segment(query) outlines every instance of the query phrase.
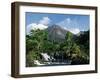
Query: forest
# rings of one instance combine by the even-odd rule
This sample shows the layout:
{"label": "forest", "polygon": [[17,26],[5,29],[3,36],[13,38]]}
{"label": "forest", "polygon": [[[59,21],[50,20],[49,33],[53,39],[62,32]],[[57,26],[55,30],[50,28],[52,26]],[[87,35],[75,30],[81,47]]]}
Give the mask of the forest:
{"label": "forest", "polygon": [[[75,35],[69,31],[64,32],[64,36],[63,38],[60,36],[57,37],[57,34],[56,34],[58,30],[62,31],[59,27],[59,29],[56,27],[56,30],[52,32],[50,33],[51,30],[49,29],[50,30],[45,29],[47,30],[41,30],[39,29],[35,30],[31,30],[30,34],[27,34],[26,37],[26,67],[42,66],[57,65],[63,65],[61,64],[68,65],[76,65],[89,64],[89,30],[87,31],[80,31],[80,33],[76,35]],[[52,29],[54,30],[54,28]]]}

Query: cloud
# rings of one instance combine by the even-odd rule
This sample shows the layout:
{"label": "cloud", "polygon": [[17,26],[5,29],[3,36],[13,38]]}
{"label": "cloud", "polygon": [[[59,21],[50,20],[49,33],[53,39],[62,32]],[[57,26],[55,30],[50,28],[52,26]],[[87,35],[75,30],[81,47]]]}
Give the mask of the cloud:
{"label": "cloud", "polygon": [[68,17],[66,20],[67,23],[70,23],[71,21],[70,17],[69,19]]}
{"label": "cloud", "polygon": [[32,23],[28,25],[27,26],[26,33],[29,34],[32,29],[34,30],[38,29],[42,30],[48,28],[48,25],[51,21],[49,17],[44,17],[40,20],[39,21],[38,23]]}
{"label": "cloud", "polygon": [[69,18],[67,18],[65,19],[64,20],[59,22],[59,23],[56,24],[58,25],[65,25],[63,26],[68,25],[73,21]]}
{"label": "cloud", "polygon": [[77,28],[73,29],[70,29],[70,32],[74,33],[72,34],[77,34],[81,31]]}
{"label": "cloud", "polygon": [[69,28],[63,27],[64,29],[69,31],[74,34],[77,34],[81,31],[77,28]]}
{"label": "cloud", "polygon": [[48,28],[48,26],[42,24],[32,23],[27,26],[27,31],[26,29],[27,34],[29,34],[31,30],[35,30],[39,29],[42,30]]}
{"label": "cloud", "polygon": [[56,24],[67,30],[73,33],[74,34],[76,34],[80,32],[79,26],[80,28],[80,26],[77,20],[73,20],[69,18],[67,18],[62,21]]}
{"label": "cloud", "polygon": [[39,21],[39,24],[42,24],[47,26],[51,21],[49,17],[43,17],[42,20]]}

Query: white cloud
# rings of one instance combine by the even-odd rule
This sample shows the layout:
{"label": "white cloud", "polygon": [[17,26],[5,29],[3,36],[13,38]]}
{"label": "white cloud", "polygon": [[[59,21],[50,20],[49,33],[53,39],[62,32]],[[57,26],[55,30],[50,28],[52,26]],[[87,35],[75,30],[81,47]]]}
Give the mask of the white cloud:
{"label": "white cloud", "polygon": [[76,34],[80,32],[79,26],[80,26],[77,20],[73,20],[69,18],[67,18],[62,21],[56,24],[67,30],[73,33],[74,34]]}
{"label": "white cloud", "polygon": [[66,20],[67,23],[70,23],[71,21],[70,17],[69,19],[68,17]]}
{"label": "white cloud", "polygon": [[74,33],[72,34],[77,34],[81,31],[77,28],[73,29],[70,29],[70,32]]}
{"label": "white cloud", "polygon": [[39,24],[42,24],[47,26],[51,21],[49,17],[43,17],[42,20],[39,21]]}
{"label": "white cloud", "polygon": [[32,29],[34,30],[38,29],[42,30],[48,28],[48,26],[41,24],[32,23],[27,26],[27,30],[26,31],[28,35]]}
{"label": "white cloud", "polygon": [[62,27],[65,29],[69,31],[74,34],[77,34],[81,31],[77,28],[70,28]]}
{"label": "white cloud", "polygon": [[56,24],[62,26],[64,26],[62,25],[66,26],[71,24],[72,22],[73,21],[69,18],[67,18],[62,21]]}
{"label": "white cloud", "polygon": [[[41,24],[37,24],[36,28],[37,26],[37,30],[38,29],[42,30],[48,28],[48,26]],[[34,27],[33,28],[34,30]]]}
{"label": "white cloud", "polygon": [[32,23],[28,25],[27,26],[26,32],[27,34],[33,29],[34,30],[38,29],[42,30],[48,28],[48,25],[51,21],[49,17],[44,17],[39,21],[38,25],[37,23]]}

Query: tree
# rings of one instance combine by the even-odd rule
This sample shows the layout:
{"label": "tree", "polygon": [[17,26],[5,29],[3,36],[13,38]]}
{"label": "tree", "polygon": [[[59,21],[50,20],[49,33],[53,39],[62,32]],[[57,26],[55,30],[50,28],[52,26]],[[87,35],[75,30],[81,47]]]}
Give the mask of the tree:
{"label": "tree", "polygon": [[87,58],[88,57],[81,53],[83,52],[81,51],[79,46],[75,43],[74,43],[71,49],[71,53],[70,51],[71,55],[71,60],[72,60],[71,64],[76,64],[74,65],[79,64],[88,64],[89,63],[89,59]]}
{"label": "tree", "polygon": [[82,56],[81,55],[80,47],[75,43],[74,42],[70,50],[71,58],[74,58],[78,56]]}
{"label": "tree", "polygon": [[34,64],[34,60],[40,59],[38,54],[35,53],[37,52],[31,51],[26,55],[26,66],[29,67],[36,66],[36,64]]}
{"label": "tree", "polygon": [[85,31],[80,34],[81,35],[77,37],[75,41],[75,42],[80,48],[80,54],[81,52],[80,60],[81,60],[80,64],[83,64],[81,63],[85,64],[89,63],[89,32],[91,31],[87,30],[89,31]]}
{"label": "tree", "polygon": [[70,53],[73,42],[73,36],[71,32],[67,32],[65,38],[65,45],[63,47],[64,52],[65,50],[66,56],[72,55]]}

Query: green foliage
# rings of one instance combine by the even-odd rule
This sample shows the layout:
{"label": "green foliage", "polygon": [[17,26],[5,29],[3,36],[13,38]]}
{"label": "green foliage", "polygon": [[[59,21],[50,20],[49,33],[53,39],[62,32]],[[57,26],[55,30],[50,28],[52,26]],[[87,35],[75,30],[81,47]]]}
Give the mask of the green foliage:
{"label": "green foliage", "polygon": [[72,41],[73,35],[71,32],[67,32],[65,37],[66,41],[67,42],[71,42]]}
{"label": "green foliage", "polygon": [[80,47],[75,43],[74,42],[71,48],[71,52],[69,53],[73,54],[80,55],[81,51],[80,53]]}
{"label": "green foliage", "polygon": [[37,66],[34,64],[34,60],[41,60],[40,52],[41,53],[46,53],[50,55],[56,55],[56,57],[59,57],[59,55],[63,57],[65,58],[63,59],[70,59],[72,62],[72,64],[88,64],[89,62],[89,31],[85,32],[85,33],[80,35],[80,37],[79,35],[75,41],[73,38],[73,34],[71,32],[67,32],[65,38],[65,40],[61,42],[57,42],[54,40],[48,40],[48,32],[46,30],[42,30],[36,29],[38,30],[32,30],[30,35],[26,35],[26,60],[27,66]]}
{"label": "green foliage", "polygon": [[[80,34],[80,36],[77,37],[77,39],[75,40],[75,43],[78,45],[79,48],[78,47],[76,51],[79,51],[80,54],[77,55],[76,58],[73,58],[73,60],[72,60],[72,64],[89,64],[89,31],[85,31],[84,34]],[[73,50],[74,52],[75,50]],[[78,53],[78,52],[75,52]],[[79,49],[79,50],[78,50]]]}
{"label": "green foliage", "polygon": [[36,66],[34,63],[34,59],[35,60],[39,59],[39,57],[38,53],[34,52],[35,51],[30,51],[26,56],[26,62],[27,64],[26,65],[27,67]]}

